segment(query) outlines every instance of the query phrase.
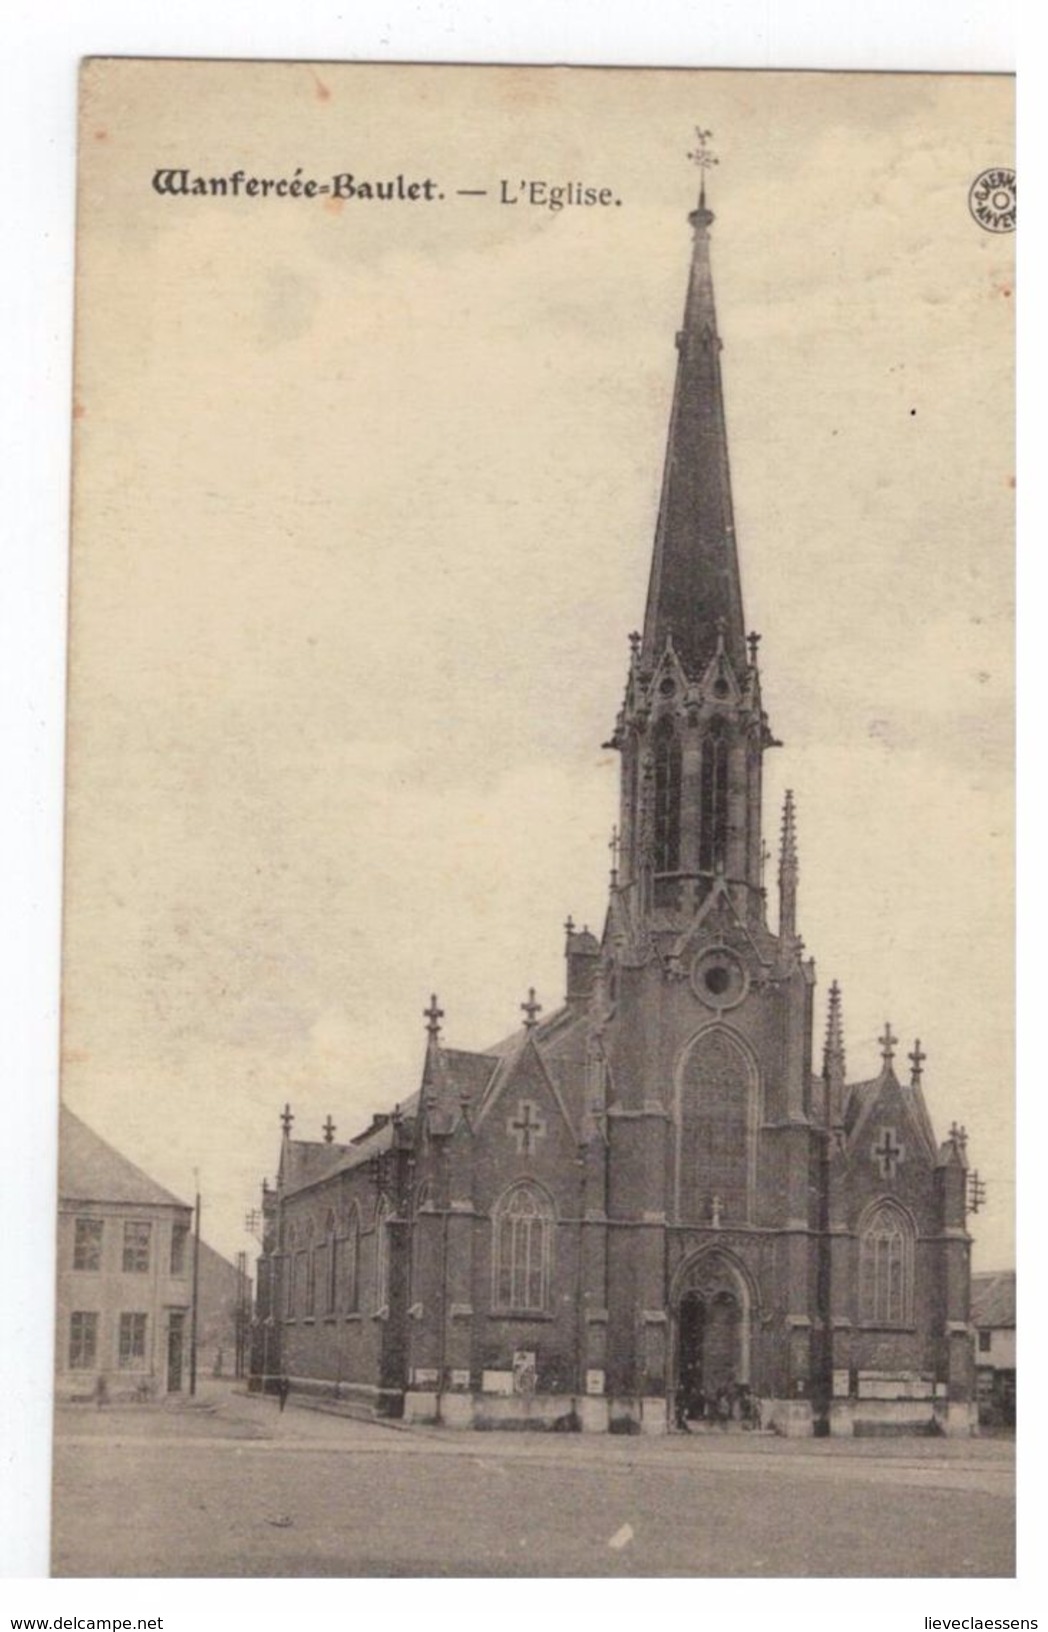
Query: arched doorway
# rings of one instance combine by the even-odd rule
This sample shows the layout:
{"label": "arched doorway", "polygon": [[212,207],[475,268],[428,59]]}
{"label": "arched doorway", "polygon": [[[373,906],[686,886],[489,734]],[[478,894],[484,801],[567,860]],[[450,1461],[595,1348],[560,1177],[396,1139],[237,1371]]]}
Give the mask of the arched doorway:
{"label": "arched doorway", "polygon": [[715,1250],[702,1253],[686,1267],[678,1282],[676,1302],[676,1373],[677,1409],[687,1417],[701,1417],[720,1391],[744,1387],[750,1384],[750,1328],[751,1302],[748,1284],[741,1270],[722,1252]]}
{"label": "arched doorway", "polygon": [[679,1385],[684,1415],[699,1417],[720,1390],[740,1383],[740,1335],[741,1313],[738,1299],[730,1291],[720,1290],[708,1297],[698,1290],[690,1289],[682,1296],[679,1307]]}

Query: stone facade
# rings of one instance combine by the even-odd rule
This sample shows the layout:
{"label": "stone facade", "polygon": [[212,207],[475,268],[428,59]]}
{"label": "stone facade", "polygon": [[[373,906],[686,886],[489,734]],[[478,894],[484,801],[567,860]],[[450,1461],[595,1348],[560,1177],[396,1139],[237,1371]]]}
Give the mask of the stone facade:
{"label": "stone facade", "polygon": [[919,1043],[904,1082],[895,1073],[897,1040],[886,1025],[877,1079],[846,1083],[840,992],[831,987],[821,1061],[813,1061],[815,968],[797,932],[798,855],[792,796],[782,812],[776,923],[769,923],[763,865],[761,790],[763,751],[775,743],[764,708],[756,636],[746,635],[733,521],[705,195],[691,217],[694,241],[644,632],[632,637],[626,691],[610,744],[621,756],[621,809],[603,934],[566,925],[564,1005],[546,1017],[529,998],[520,1032],[482,1053],[446,1048],[436,999],[427,1011],[428,1041],[419,1092],[348,1145],[294,1140],[288,1111],[276,1189],[267,1190],[254,1370],[395,1414],[454,1425],[537,1426],[660,1432],[727,1399],[787,1434],[970,1430],[972,1389],[965,1133],[936,1143],[924,1101]]}

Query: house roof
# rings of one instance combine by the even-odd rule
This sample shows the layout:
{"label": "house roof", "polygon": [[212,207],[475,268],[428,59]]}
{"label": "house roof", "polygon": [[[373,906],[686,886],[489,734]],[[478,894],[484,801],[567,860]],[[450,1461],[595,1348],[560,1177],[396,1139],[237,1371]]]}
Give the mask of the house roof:
{"label": "house roof", "polygon": [[188,1209],[189,1205],[164,1188],[100,1137],[67,1107],[60,1108],[59,1163],[59,1198],[81,1201],[122,1203],[145,1206],[168,1206]]}
{"label": "house roof", "polygon": [[971,1289],[971,1321],[976,1327],[991,1328],[1014,1328],[1016,1323],[1016,1275],[1015,1270],[973,1273]]}

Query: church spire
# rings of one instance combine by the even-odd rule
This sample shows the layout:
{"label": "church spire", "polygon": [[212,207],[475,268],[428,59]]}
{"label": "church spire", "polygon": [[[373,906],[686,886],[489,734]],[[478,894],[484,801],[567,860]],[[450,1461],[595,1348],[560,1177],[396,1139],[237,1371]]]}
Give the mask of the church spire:
{"label": "church spire", "polygon": [[715,306],[710,261],[710,228],[715,216],[706,206],[705,171],[717,161],[707,146],[711,132],[697,130],[697,147],[691,156],[703,172],[698,205],[689,217],[695,235],[682,330],[677,335],[678,362],[643,636],[642,663],[648,673],[656,666],[669,634],[688,678],[699,679],[716,651],[718,628],[723,628],[725,649],[738,676],[746,669],[745,629],[735,538]]}
{"label": "church spire", "polygon": [[[755,638],[747,644],[734,535],[716,320],[709,256],[710,210],[706,207],[705,178],[691,219],[694,240],[684,324],[677,341],[679,357],[643,634],[632,635],[625,699],[610,744],[622,753],[619,847],[612,888],[617,907],[640,939],[665,911],[685,919],[699,912],[713,889],[726,886],[737,913],[747,922],[765,924],[761,824],[762,754],[774,742],[762,707]],[[694,159],[703,172],[716,161],[708,149],[709,131],[699,131]]]}

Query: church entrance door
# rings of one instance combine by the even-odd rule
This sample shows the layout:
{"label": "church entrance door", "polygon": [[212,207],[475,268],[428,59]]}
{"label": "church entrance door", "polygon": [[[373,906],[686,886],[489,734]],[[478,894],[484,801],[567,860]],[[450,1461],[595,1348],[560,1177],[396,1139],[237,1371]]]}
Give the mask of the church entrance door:
{"label": "church entrance door", "polygon": [[750,1299],[744,1274],[725,1252],[709,1249],[684,1266],[675,1287],[676,1387],[675,1408],[684,1419],[724,1420],[724,1403],[727,1398],[733,1417],[746,1398],[750,1384]]}
{"label": "church entrance door", "polygon": [[731,1292],[722,1290],[706,1295],[701,1291],[693,1289],[686,1292],[680,1301],[678,1319],[678,1384],[685,1417],[699,1418],[711,1413],[712,1403],[720,1390],[731,1387],[740,1381],[740,1311],[737,1299]]}

